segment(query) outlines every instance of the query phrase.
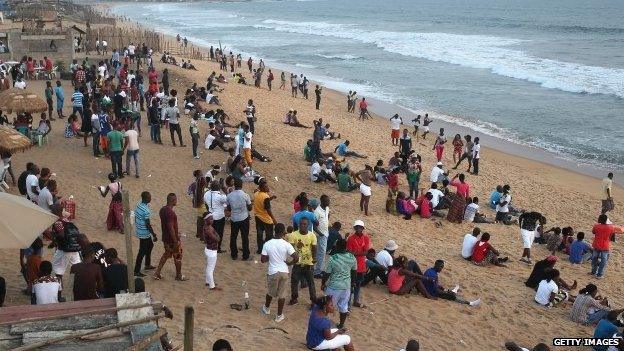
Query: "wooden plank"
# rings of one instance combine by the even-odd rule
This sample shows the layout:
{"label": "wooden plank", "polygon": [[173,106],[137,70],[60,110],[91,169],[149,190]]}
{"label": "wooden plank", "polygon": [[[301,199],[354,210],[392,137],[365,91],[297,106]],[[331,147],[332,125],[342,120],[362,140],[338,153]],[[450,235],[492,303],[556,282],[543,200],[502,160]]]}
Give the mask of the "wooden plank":
{"label": "wooden plank", "polygon": [[157,331],[149,335],[145,338],[137,343],[126,349],[126,351],[138,351],[142,350],[148,346],[149,345],[155,342],[159,342],[160,344],[160,338],[167,333],[165,329],[158,329]]}
{"label": "wooden plank", "polygon": [[113,315],[96,315],[88,316],[76,316],[54,320],[39,321],[22,323],[15,324],[11,326],[10,334],[22,334],[27,332],[46,331],[52,331],[67,330],[71,328],[75,330],[82,330],[99,328],[109,325],[118,323],[117,316]]}
{"label": "wooden plank", "polygon": [[93,351],[111,351],[124,350],[132,345],[129,335],[123,335],[125,336],[87,343],[61,343],[49,345],[36,349],[39,351],[86,351],[84,350]]}
{"label": "wooden plank", "polygon": [[[156,323],[152,321],[152,322],[134,325],[129,328],[131,337],[133,344],[139,343],[157,331],[158,327]],[[150,294],[146,292],[141,293],[129,294],[116,294],[117,306],[122,307],[128,305],[138,305],[148,303],[150,303],[151,299]],[[122,310],[118,311],[118,316],[119,322],[125,322],[145,318],[150,316],[154,316],[154,310],[151,306],[146,308],[127,310]],[[154,351],[162,350],[160,342],[154,342],[148,347],[143,347],[147,350]]]}
{"label": "wooden plank", "polygon": [[71,334],[75,333],[75,330],[59,330],[55,331],[47,331],[25,332],[22,336],[22,344],[25,345],[34,343],[53,338],[64,337]]}
{"label": "wooden plank", "polygon": [[0,325],[12,324],[26,320],[43,317],[50,317],[68,314],[79,311],[84,312],[96,311],[105,308],[115,307],[115,298],[109,298],[107,299],[88,300],[80,301],[41,305],[27,305],[4,307],[0,309]]}

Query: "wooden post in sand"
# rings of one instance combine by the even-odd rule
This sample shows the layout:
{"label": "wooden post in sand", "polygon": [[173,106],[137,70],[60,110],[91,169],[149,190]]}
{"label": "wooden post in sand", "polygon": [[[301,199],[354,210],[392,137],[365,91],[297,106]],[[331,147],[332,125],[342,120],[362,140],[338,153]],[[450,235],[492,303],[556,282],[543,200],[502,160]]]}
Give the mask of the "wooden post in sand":
{"label": "wooden post in sand", "polygon": [[132,239],[134,233],[134,229],[130,219],[129,194],[129,190],[123,190],[122,193],[123,217],[124,231],[125,237],[126,255],[126,259],[128,282],[128,293],[135,293],[134,274],[134,258],[132,246]]}
{"label": "wooden post in sand", "polygon": [[184,351],[193,351],[193,345],[194,323],[194,309],[191,305],[187,305],[184,310]]}

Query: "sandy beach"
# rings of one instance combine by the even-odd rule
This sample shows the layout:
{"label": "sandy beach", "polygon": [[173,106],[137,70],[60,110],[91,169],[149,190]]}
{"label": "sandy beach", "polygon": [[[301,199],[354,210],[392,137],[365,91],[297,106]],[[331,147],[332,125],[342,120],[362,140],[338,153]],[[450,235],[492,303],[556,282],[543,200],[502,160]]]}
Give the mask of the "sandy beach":
{"label": "sandy beach", "polygon": [[[334,185],[309,182],[309,167],[303,158],[303,148],[313,129],[294,128],[281,123],[287,110],[296,108],[301,123],[311,126],[314,119],[321,118],[351,143],[351,149],[368,155],[368,160],[348,159],[353,170],[381,159],[386,163],[396,148],[390,144],[390,124],[383,116],[359,122],[356,115],[345,112],[345,98],[339,93],[324,89],[321,110],[314,110],[314,99],[291,98],[289,88],[279,91],[279,77],[270,93],[264,81],[262,89],[229,83],[219,97],[233,124],[245,119],[243,112],[247,99],[253,99],[258,111],[254,146],[273,161],[269,163],[255,163],[254,168],[270,180],[269,185],[277,198],[273,203],[274,214],[280,222],[289,224],[294,196],[305,190],[313,199],[327,193],[331,200],[331,221],[341,221],[344,234],[356,219],[363,219],[377,251],[392,238],[399,244],[398,254],[414,259],[423,267],[430,267],[436,259],[445,259],[446,267],[441,276],[441,284],[447,288],[459,283],[461,293],[469,299],[481,297],[483,304],[475,309],[444,300],[432,301],[417,295],[402,297],[389,295],[385,286],[369,285],[361,292],[368,309],[353,309],[346,324],[357,350],[399,350],[409,338],[419,339],[423,350],[502,350],[505,341],[513,340],[529,348],[538,342],[550,343],[553,337],[589,337],[594,328],[576,324],[568,319],[570,306],[547,309],[537,306],[533,300],[534,292],[523,284],[532,269],[517,261],[522,250],[518,227],[482,223],[479,228],[492,234],[491,244],[511,259],[508,268],[478,267],[460,258],[461,238],[475,227],[470,223],[454,224],[442,219],[442,227],[436,228],[434,221],[417,218],[407,221],[384,212],[387,187],[374,185],[368,218],[358,211],[359,193],[339,193]],[[152,209],[154,213],[164,204],[167,193],[178,193],[177,213],[184,248],[183,271],[190,281],[174,282],[173,263],[167,262],[160,282],[146,276],[147,290],[174,310],[175,319],[165,323],[176,345],[182,340],[182,312],[185,305],[195,306],[195,345],[198,350],[207,350],[216,339],[227,338],[236,350],[306,349],[304,343],[309,313],[305,303],[285,308],[286,320],[278,324],[260,312],[266,290],[266,267],[257,255],[249,262],[232,261],[227,254],[219,255],[215,275],[222,292],[209,292],[204,285],[205,249],[195,237],[195,211],[185,193],[194,169],[207,170],[212,164],[225,164],[226,152],[204,149],[199,160],[193,159],[190,146],[172,148],[167,130],[162,129],[163,145],[153,144],[149,139],[149,129],[143,112],[143,135],[140,141],[141,178],[126,177],[122,181],[124,188],[130,191],[132,207],[140,200],[139,193],[148,189],[152,194]],[[514,206],[543,213],[548,219],[548,226],[571,226],[577,231],[585,231],[591,241],[591,227],[596,221],[602,194],[600,180],[543,163],[495,151],[486,144],[483,148],[479,176],[467,176],[473,194],[481,199],[481,208],[490,218],[495,214],[484,205],[497,184],[511,184]],[[77,203],[77,226],[93,241],[100,241],[107,247],[114,247],[125,257],[124,236],[104,229],[109,199],[102,199],[95,187],[107,183],[110,160],[93,158],[91,148],[82,147],[82,139],[64,139],[64,121],[56,120],[47,145],[14,155],[13,168],[17,177],[28,161],[51,169],[59,183],[59,193],[66,197],[73,195]],[[594,281],[616,309],[623,307],[624,250],[619,239],[613,246],[605,279],[599,281],[588,275],[590,265],[572,266],[560,252],[557,267],[566,281],[578,280],[579,287]],[[172,87],[182,93],[195,82],[202,87],[211,71],[219,72],[217,63],[192,60],[198,71],[192,71],[156,62],[157,71],[169,68]],[[28,299],[19,292],[24,286],[19,271],[17,251],[5,251],[0,258],[0,274],[7,279],[7,305],[28,304]],[[422,187],[436,161],[432,149],[434,134],[425,141],[415,142],[415,149],[423,158]],[[624,224],[624,214],[621,210],[623,190],[616,186],[614,193],[617,208],[609,217],[616,224]],[[243,303],[242,282],[246,282],[251,298],[251,309],[240,311],[230,309],[230,303]],[[184,116],[181,123],[185,144],[190,145],[188,130],[189,116]],[[543,245],[534,245],[534,260],[543,259],[548,253]],[[28,88],[43,94],[44,81],[32,81]],[[163,251],[162,243],[157,242],[151,259],[156,262]],[[322,141],[323,151],[333,150],[339,141]],[[72,84],[63,81],[67,107]],[[255,226],[251,223],[251,250],[255,251]],[[451,166],[452,154],[447,146],[444,163]],[[66,296],[71,297],[71,277],[65,282]],[[244,190],[251,194],[256,186],[246,182]],[[160,236],[160,221],[154,219],[155,229]],[[401,176],[401,190],[407,190],[405,178]],[[44,259],[51,259],[52,250],[45,250]],[[305,301],[308,293],[302,290],[300,300]],[[206,125],[201,123],[201,136],[205,135]],[[227,224],[224,238],[230,238]],[[451,128],[446,135],[456,134]],[[249,78],[244,64],[243,73]],[[434,122],[432,131],[439,129]]]}

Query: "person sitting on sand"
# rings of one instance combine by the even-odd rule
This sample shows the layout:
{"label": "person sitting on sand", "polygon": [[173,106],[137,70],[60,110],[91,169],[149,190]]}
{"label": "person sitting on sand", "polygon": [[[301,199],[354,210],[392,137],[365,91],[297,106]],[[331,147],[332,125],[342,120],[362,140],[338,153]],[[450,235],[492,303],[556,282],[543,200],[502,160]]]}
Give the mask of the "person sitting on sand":
{"label": "person sitting on sand", "polygon": [[444,289],[439,283],[439,274],[443,269],[445,264],[443,260],[436,260],[433,267],[428,269],[424,272],[422,282],[432,299],[440,298],[446,300],[455,301],[462,304],[466,304],[472,306],[479,306],[482,300],[479,299],[472,301],[468,301],[458,295],[459,285],[450,290]]}
{"label": "person sitting on sand", "polygon": [[342,169],[338,168],[336,172],[337,182],[339,191],[344,192],[350,192],[355,189],[359,188],[359,183],[355,182],[353,178],[349,173],[349,169]]}
{"label": "person sitting on sand", "polygon": [[290,109],[288,113],[286,115],[284,119],[284,124],[286,124],[294,127],[307,128],[311,128],[310,126],[306,126],[302,124],[298,121],[297,114],[297,110]]}
{"label": "person sitting on sand", "polygon": [[358,158],[367,158],[367,156],[365,155],[360,154],[356,152],[352,151],[349,150],[350,141],[349,140],[345,140],[345,141],[337,146],[336,147],[334,151],[337,155],[342,157],[346,157],[350,156]]}
{"label": "person sitting on sand", "polygon": [[419,213],[420,217],[423,218],[430,218],[433,214],[434,210],[432,205],[431,204],[432,198],[433,200],[433,195],[429,192],[426,193],[421,195],[416,201],[417,207],[417,213]]}
{"label": "person sitting on sand", "polygon": [[551,269],[546,272],[543,280],[540,281],[534,299],[540,305],[547,307],[552,307],[567,300],[574,301],[574,297],[570,295],[567,291],[558,288],[557,282],[560,274],[557,269]]}
{"label": "person sitting on sand", "polygon": [[[553,255],[550,255],[543,260],[537,261],[534,266],[532,271],[529,277],[524,285],[533,289],[537,289],[538,285],[544,278],[549,270],[553,269],[557,261],[557,257]],[[567,284],[564,280],[558,277],[558,285],[563,287],[568,290],[574,290],[577,286],[577,282],[575,279],[572,285]]]}
{"label": "person sitting on sand", "polygon": [[608,299],[597,295],[598,289],[596,285],[590,283],[586,285],[586,287],[580,290],[578,295],[575,300],[570,313],[570,319],[575,322],[589,325],[598,323],[602,319],[606,317],[610,310]]}
{"label": "person sitting on sand", "polygon": [[329,123],[327,123],[323,126],[321,126],[322,140],[330,140],[339,139],[341,136],[341,134],[339,133],[331,132],[329,131],[330,127],[331,127]]}
{"label": "person sitting on sand", "polygon": [[538,344],[530,350],[526,348],[518,346],[515,342],[507,342],[506,341],[505,346],[508,351],[551,351],[550,347],[543,343]]}
{"label": "person sitting on sand", "polygon": [[587,261],[591,258],[592,250],[590,244],[584,240],[585,236],[585,232],[577,232],[577,240],[573,242],[570,246],[569,255],[569,261],[573,264],[580,264],[583,262]]}
{"label": "person sitting on sand", "polygon": [[[618,337],[622,338],[622,333],[619,332],[618,325],[621,325],[621,321],[620,310],[614,310],[609,312],[605,318],[599,321],[594,331],[593,337],[601,339]],[[602,345],[598,346],[594,346],[592,350],[599,351],[609,351],[613,350],[613,346],[605,346]],[[621,343],[616,350],[622,350]]]}
{"label": "person sitting on sand", "polygon": [[464,211],[464,221],[478,223],[493,223],[493,220],[487,218],[485,214],[479,212],[479,197],[473,197],[466,200],[467,205]]}
{"label": "person sitting on sand", "polygon": [[504,263],[509,259],[506,257],[500,258],[500,252],[493,247],[489,244],[490,234],[486,232],[482,234],[482,235],[480,240],[475,244],[471,257],[472,262],[478,265],[484,266],[489,264],[493,264],[500,267],[505,267]]}
{"label": "person sitting on sand", "polygon": [[476,227],[471,232],[465,235],[462,244],[461,256],[467,260],[471,260],[475,245],[479,240],[478,238],[481,233],[480,228]]}
{"label": "person sitting on sand", "polygon": [[427,277],[423,277],[423,275],[416,273],[407,268],[407,260],[405,256],[399,256],[394,261],[394,263],[388,274],[388,289],[391,294],[401,295],[410,294],[414,288],[425,297],[429,299],[434,298],[428,292],[423,283],[423,281],[430,281],[435,278]]}
{"label": "person sitting on sand", "polygon": [[489,207],[493,210],[495,210],[498,203],[503,193],[503,186],[501,185],[497,185],[495,189],[491,194],[489,200]]}
{"label": "person sitting on sand", "polygon": [[335,183],[336,181],[327,170],[323,159],[319,158],[312,163],[310,171],[310,179],[312,182],[319,183],[329,181]]}
{"label": "person sitting on sand", "polygon": [[417,209],[417,205],[415,200],[407,197],[405,193],[400,190],[397,195],[396,201],[396,205],[397,213],[404,216],[404,219],[409,220],[416,211]]}
{"label": "person sitting on sand", "polygon": [[309,349],[316,350],[323,350],[344,348],[345,351],[351,351],[355,350],[350,336],[346,334],[346,329],[331,328],[331,320],[327,317],[334,312],[333,301],[332,296],[325,296],[317,298],[314,302],[311,310],[306,337],[306,345]]}

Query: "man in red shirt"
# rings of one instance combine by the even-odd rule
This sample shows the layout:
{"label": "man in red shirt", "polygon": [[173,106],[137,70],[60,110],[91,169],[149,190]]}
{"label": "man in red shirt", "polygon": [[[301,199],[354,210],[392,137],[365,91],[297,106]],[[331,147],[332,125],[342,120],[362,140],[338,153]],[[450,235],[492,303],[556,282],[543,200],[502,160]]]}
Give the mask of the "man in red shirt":
{"label": "man in red shirt", "polygon": [[51,73],[53,68],[53,64],[51,60],[46,56],[45,58],[44,56],[44,67],[47,74],[49,74]]}
{"label": "man in red shirt", "polygon": [[596,276],[598,278],[603,278],[605,269],[609,258],[611,236],[615,234],[624,232],[624,227],[616,226],[612,224],[607,224],[608,216],[602,213],[598,218],[598,223],[593,226],[592,233],[594,234],[594,238],[592,246],[593,247],[592,262],[592,269],[591,274]]}
{"label": "man in red shirt", "polygon": [[368,117],[372,118],[372,117],[369,112],[368,113],[367,106],[368,106],[365,98],[362,98],[362,99],[359,105],[360,111],[360,117],[361,119],[370,118]]}
{"label": "man in red shirt", "polygon": [[490,245],[489,240],[491,235],[487,232],[483,234],[481,239],[475,244],[471,257],[472,260],[475,264],[484,266],[489,264],[493,264],[497,266],[505,267],[506,266],[502,263],[507,261],[508,257],[500,258],[500,252]]}
{"label": "man in red shirt", "polygon": [[355,284],[354,283],[353,291],[354,297],[353,306],[358,307],[363,307],[365,306],[359,302],[361,284],[367,271],[366,262],[366,254],[371,246],[370,237],[364,233],[364,222],[360,220],[356,220],[353,225],[354,233],[347,238],[347,250],[355,256],[357,265]]}
{"label": "man in red shirt", "polygon": [[173,192],[167,195],[167,205],[160,209],[159,214],[161,222],[162,240],[165,251],[160,260],[154,276],[156,280],[162,279],[161,272],[164,265],[169,258],[173,258],[176,271],[176,275],[175,279],[179,281],[185,281],[188,279],[181,273],[182,263],[182,247],[178,230],[177,216],[173,209],[177,204],[177,197]]}

